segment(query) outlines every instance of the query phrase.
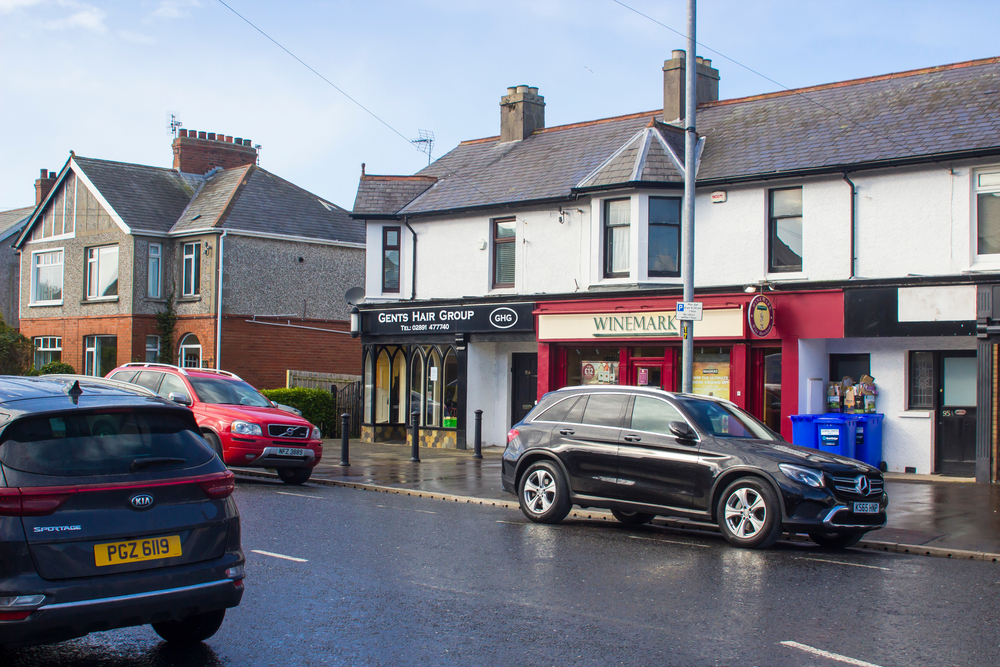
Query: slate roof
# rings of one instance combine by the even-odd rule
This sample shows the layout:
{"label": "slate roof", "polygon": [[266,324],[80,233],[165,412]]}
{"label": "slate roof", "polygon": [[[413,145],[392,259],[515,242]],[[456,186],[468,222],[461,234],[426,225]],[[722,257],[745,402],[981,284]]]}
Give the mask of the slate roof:
{"label": "slate roof", "polygon": [[681,167],[684,161],[683,136],[678,154],[676,146],[675,136],[681,130],[652,120],[650,123],[597,169],[576,185],[576,189],[598,188],[637,182],[682,183],[684,177]]}
{"label": "slate roof", "polygon": [[362,174],[354,206],[354,213],[373,216],[394,214],[404,206],[432,186],[438,180],[434,176],[386,176],[368,175]]}
{"label": "slate roof", "polygon": [[22,225],[28,221],[35,207],[25,207],[6,211],[0,211],[0,241],[8,238],[20,230]]}
{"label": "slate roof", "polygon": [[199,189],[189,202],[186,208],[170,229],[171,232],[180,233],[214,227],[219,223],[242,180],[250,168],[250,165],[215,172],[207,177],[202,177]]}
{"label": "slate roof", "polygon": [[[1000,154],[1000,57],[699,105],[697,131],[705,139],[698,172],[698,183],[742,180],[879,165],[889,161],[915,161],[985,153]],[[417,174],[439,178],[436,184],[396,210],[397,214],[426,214],[466,208],[502,206],[538,200],[567,198],[584,188],[624,185],[629,161],[641,160],[641,181],[671,184],[678,172],[661,147],[649,142],[645,158],[638,143],[633,153],[627,147],[650,122],[683,162],[683,133],[659,122],[662,111],[649,112],[543,129],[521,141],[500,143],[499,136],[464,142]],[[358,201],[385,201],[380,214],[396,206],[397,200],[376,191],[380,185],[394,182],[362,180]],[[356,203],[354,217],[374,211]],[[608,161],[620,151],[618,163]]]}

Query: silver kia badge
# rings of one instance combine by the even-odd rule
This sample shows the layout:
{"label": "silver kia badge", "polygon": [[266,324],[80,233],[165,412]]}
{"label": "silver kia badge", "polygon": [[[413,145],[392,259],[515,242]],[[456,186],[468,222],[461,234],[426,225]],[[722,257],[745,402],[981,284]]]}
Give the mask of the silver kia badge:
{"label": "silver kia badge", "polygon": [[138,509],[145,509],[151,507],[154,501],[152,495],[142,494],[131,497],[130,501],[133,506]]}

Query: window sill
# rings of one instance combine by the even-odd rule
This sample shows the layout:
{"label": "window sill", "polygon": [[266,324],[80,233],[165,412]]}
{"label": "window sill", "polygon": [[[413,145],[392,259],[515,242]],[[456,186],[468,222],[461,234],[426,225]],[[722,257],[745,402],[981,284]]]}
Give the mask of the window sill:
{"label": "window sill", "polygon": [[1000,258],[995,258],[997,257],[993,255],[975,259],[969,269],[969,272],[993,272],[1000,271]]}
{"label": "window sill", "polygon": [[191,303],[201,301],[202,299],[200,295],[196,295],[194,296],[186,296],[177,298],[175,302],[178,303]]}
{"label": "window sill", "polygon": [[80,301],[81,305],[89,304],[106,303],[112,303],[120,301],[118,296],[113,297],[91,298],[84,299]]}
{"label": "window sill", "polygon": [[29,303],[28,306],[29,308],[36,307],[47,307],[62,306],[64,301],[53,301],[51,302],[39,302]]}
{"label": "window sill", "polygon": [[911,418],[928,419],[932,417],[934,411],[928,410],[908,410],[897,413],[897,417],[904,418]]}
{"label": "window sill", "polygon": [[802,281],[807,281],[809,277],[799,270],[798,272],[770,272],[766,274],[766,278],[769,282]]}

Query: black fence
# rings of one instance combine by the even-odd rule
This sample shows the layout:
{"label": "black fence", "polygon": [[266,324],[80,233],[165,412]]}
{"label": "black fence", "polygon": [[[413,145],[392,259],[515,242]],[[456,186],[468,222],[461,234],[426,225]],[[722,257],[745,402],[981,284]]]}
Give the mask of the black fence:
{"label": "black fence", "polygon": [[[349,427],[349,438],[361,438],[363,399],[363,386],[361,380],[347,385],[335,393],[337,404],[337,415],[335,433],[336,438],[342,438],[342,422],[340,415],[347,413],[351,415]],[[335,385],[331,388],[336,390]]]}

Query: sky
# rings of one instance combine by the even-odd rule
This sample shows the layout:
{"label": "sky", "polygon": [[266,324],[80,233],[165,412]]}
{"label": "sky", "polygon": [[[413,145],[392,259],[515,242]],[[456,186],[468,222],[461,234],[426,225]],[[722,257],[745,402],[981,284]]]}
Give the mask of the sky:
{"label": "sky", "polygon": [[[186,128],[248,138],[260,146],[260,166],[350,211],[364,162],[368,174],[413,174],[427,164],[427,156],[410,143],[425,131],[435,135],[434,159],[466,140],[499,135],[499,103],[508,86],[534,85],[545,99],[546,127],[656,109],[662,107],[662,65],[672,50],[685,48],[683,33],[687,22],[685,0],[341,0],[93,0],[0,0],[0,211],[32,205],[39,169],[61,170],[72,150],[81,156],[166,167],[172,166],[170,113]],[[1000,3],[995,0],[700,0],[697,9],[698,54],[711,59],[720,73],[720,98],[727,99],[1000,55]]]}

